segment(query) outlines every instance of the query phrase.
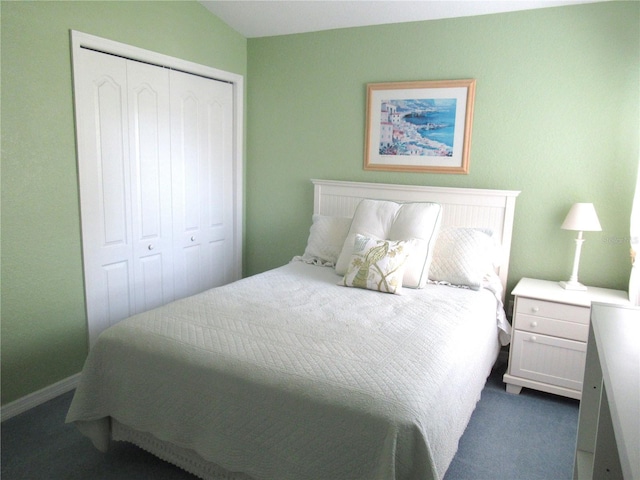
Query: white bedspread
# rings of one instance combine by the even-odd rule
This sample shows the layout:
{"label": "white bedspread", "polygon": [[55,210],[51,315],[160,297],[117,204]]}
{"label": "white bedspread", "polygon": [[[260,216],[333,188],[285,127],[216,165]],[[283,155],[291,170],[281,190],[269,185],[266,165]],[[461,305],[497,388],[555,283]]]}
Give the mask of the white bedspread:
{"label": "white bedspread", "polygon": [[196,451],[201,457],[231,471],[243,472],[258,480],[374,480],[442,478],[454,454],[499,349],[495,296],[485,290],[476,291],[431,285],[421,290],[404,289],[401,296],[337,286],[338,278],[333,269],[296,262],[288,265],[130,318],[105,331],[91,350],[66,420],[75,423],[103,450],[109,443],[109,417],[156,438]]}

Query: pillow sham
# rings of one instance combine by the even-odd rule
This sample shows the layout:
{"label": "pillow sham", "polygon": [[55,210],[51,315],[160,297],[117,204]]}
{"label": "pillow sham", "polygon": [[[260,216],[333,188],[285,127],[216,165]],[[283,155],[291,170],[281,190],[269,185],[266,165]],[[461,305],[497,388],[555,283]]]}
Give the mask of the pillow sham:
{"label": "pillow sham", "polygon": [[317,214],[312,215],[312,225],[310,229],[306,247],[301,259],[307,263],[313,263],[328,266],[335,266],[348,233],[351,223],[351,218],[345,217],[334,217]]}
{"label": "pillow sham", "polygon": [[435,247],[429,273],[430,281],[445,282],[478,290],[482,285],[483,280],[489,273],[494,272],[494,263],[497,247],[490,233],[481,229],[458,227],[443,227],[440,231]]}
{"label": "pillow sham", "polygon": [[415,246],[406,266],[403,281],[403,286],[411,288],[423,288],[428,280],[429,266],[441,220],[441,205],[433,203],[400,203],[388,201],[364,199],[358,204],[346,239],[336,265],[336,273],[342,275],[346,274],[353,250],[355,238],[358,234],[373,238],[384,240],[404,240],[415,239]]}
{"label": "pillow sham", "polygon": [[399,294],[402,289],[403,278],[406,262],[413,245],[413,241],[402,240],[398,241],[380,240],[356,234],[352,256],[345,275],[342,284],[349,287],[355,287],[388,293]]}
{"label": "pillow sham", "polygon": [[441,223],[441,205],[433,203],[404,203],[400,208],[388,234],[387,238],[391,240],[414,239],[414,246],[406,267],[402,285],[411,288],[424,288],[428,281],[428,274]]}

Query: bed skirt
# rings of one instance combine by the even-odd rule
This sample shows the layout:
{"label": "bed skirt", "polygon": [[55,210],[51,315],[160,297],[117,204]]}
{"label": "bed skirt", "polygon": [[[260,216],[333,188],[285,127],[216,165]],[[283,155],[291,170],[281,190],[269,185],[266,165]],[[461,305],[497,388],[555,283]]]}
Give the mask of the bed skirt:
{"label": "bed skirt", "polygon": [[208,462],[195,452],[189,449],[183,448],[158,439],[150,433],[141,432],[131,428],[111,418],[111,439],[115,441],[123,441],[131,443],[161,459],[170,463],[204,480],[254,480],[246,474],[231,472],[215,464]]}

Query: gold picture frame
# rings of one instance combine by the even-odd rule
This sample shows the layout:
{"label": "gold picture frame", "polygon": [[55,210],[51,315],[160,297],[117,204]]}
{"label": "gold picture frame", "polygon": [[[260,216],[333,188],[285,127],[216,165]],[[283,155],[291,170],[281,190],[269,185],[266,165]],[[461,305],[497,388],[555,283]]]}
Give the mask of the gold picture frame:
{"label": "gold picture frame", "polygon": [[464,174],[469,174],[469,159],[476,79],[465,80],[397,82],[391,83],[373,83],[367,85],[367,107],[364,170]]}

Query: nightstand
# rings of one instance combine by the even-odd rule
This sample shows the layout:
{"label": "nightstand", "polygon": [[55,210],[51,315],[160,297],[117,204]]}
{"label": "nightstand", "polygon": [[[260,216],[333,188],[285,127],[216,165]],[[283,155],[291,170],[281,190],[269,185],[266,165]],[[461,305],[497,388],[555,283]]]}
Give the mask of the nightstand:
{"label": "nightstand", "polygon": [[584,291],[565,290],[558,282],[522,278],[511,293],[515,298],[512,326],[512,334],[507,373],[503,377],[508,392],[518,394],[525,387],[577,399],[581,399],[588,336],[591,302],[597,302],[621,305],[629,305],[627,292],[622,291],[591,287]]}

